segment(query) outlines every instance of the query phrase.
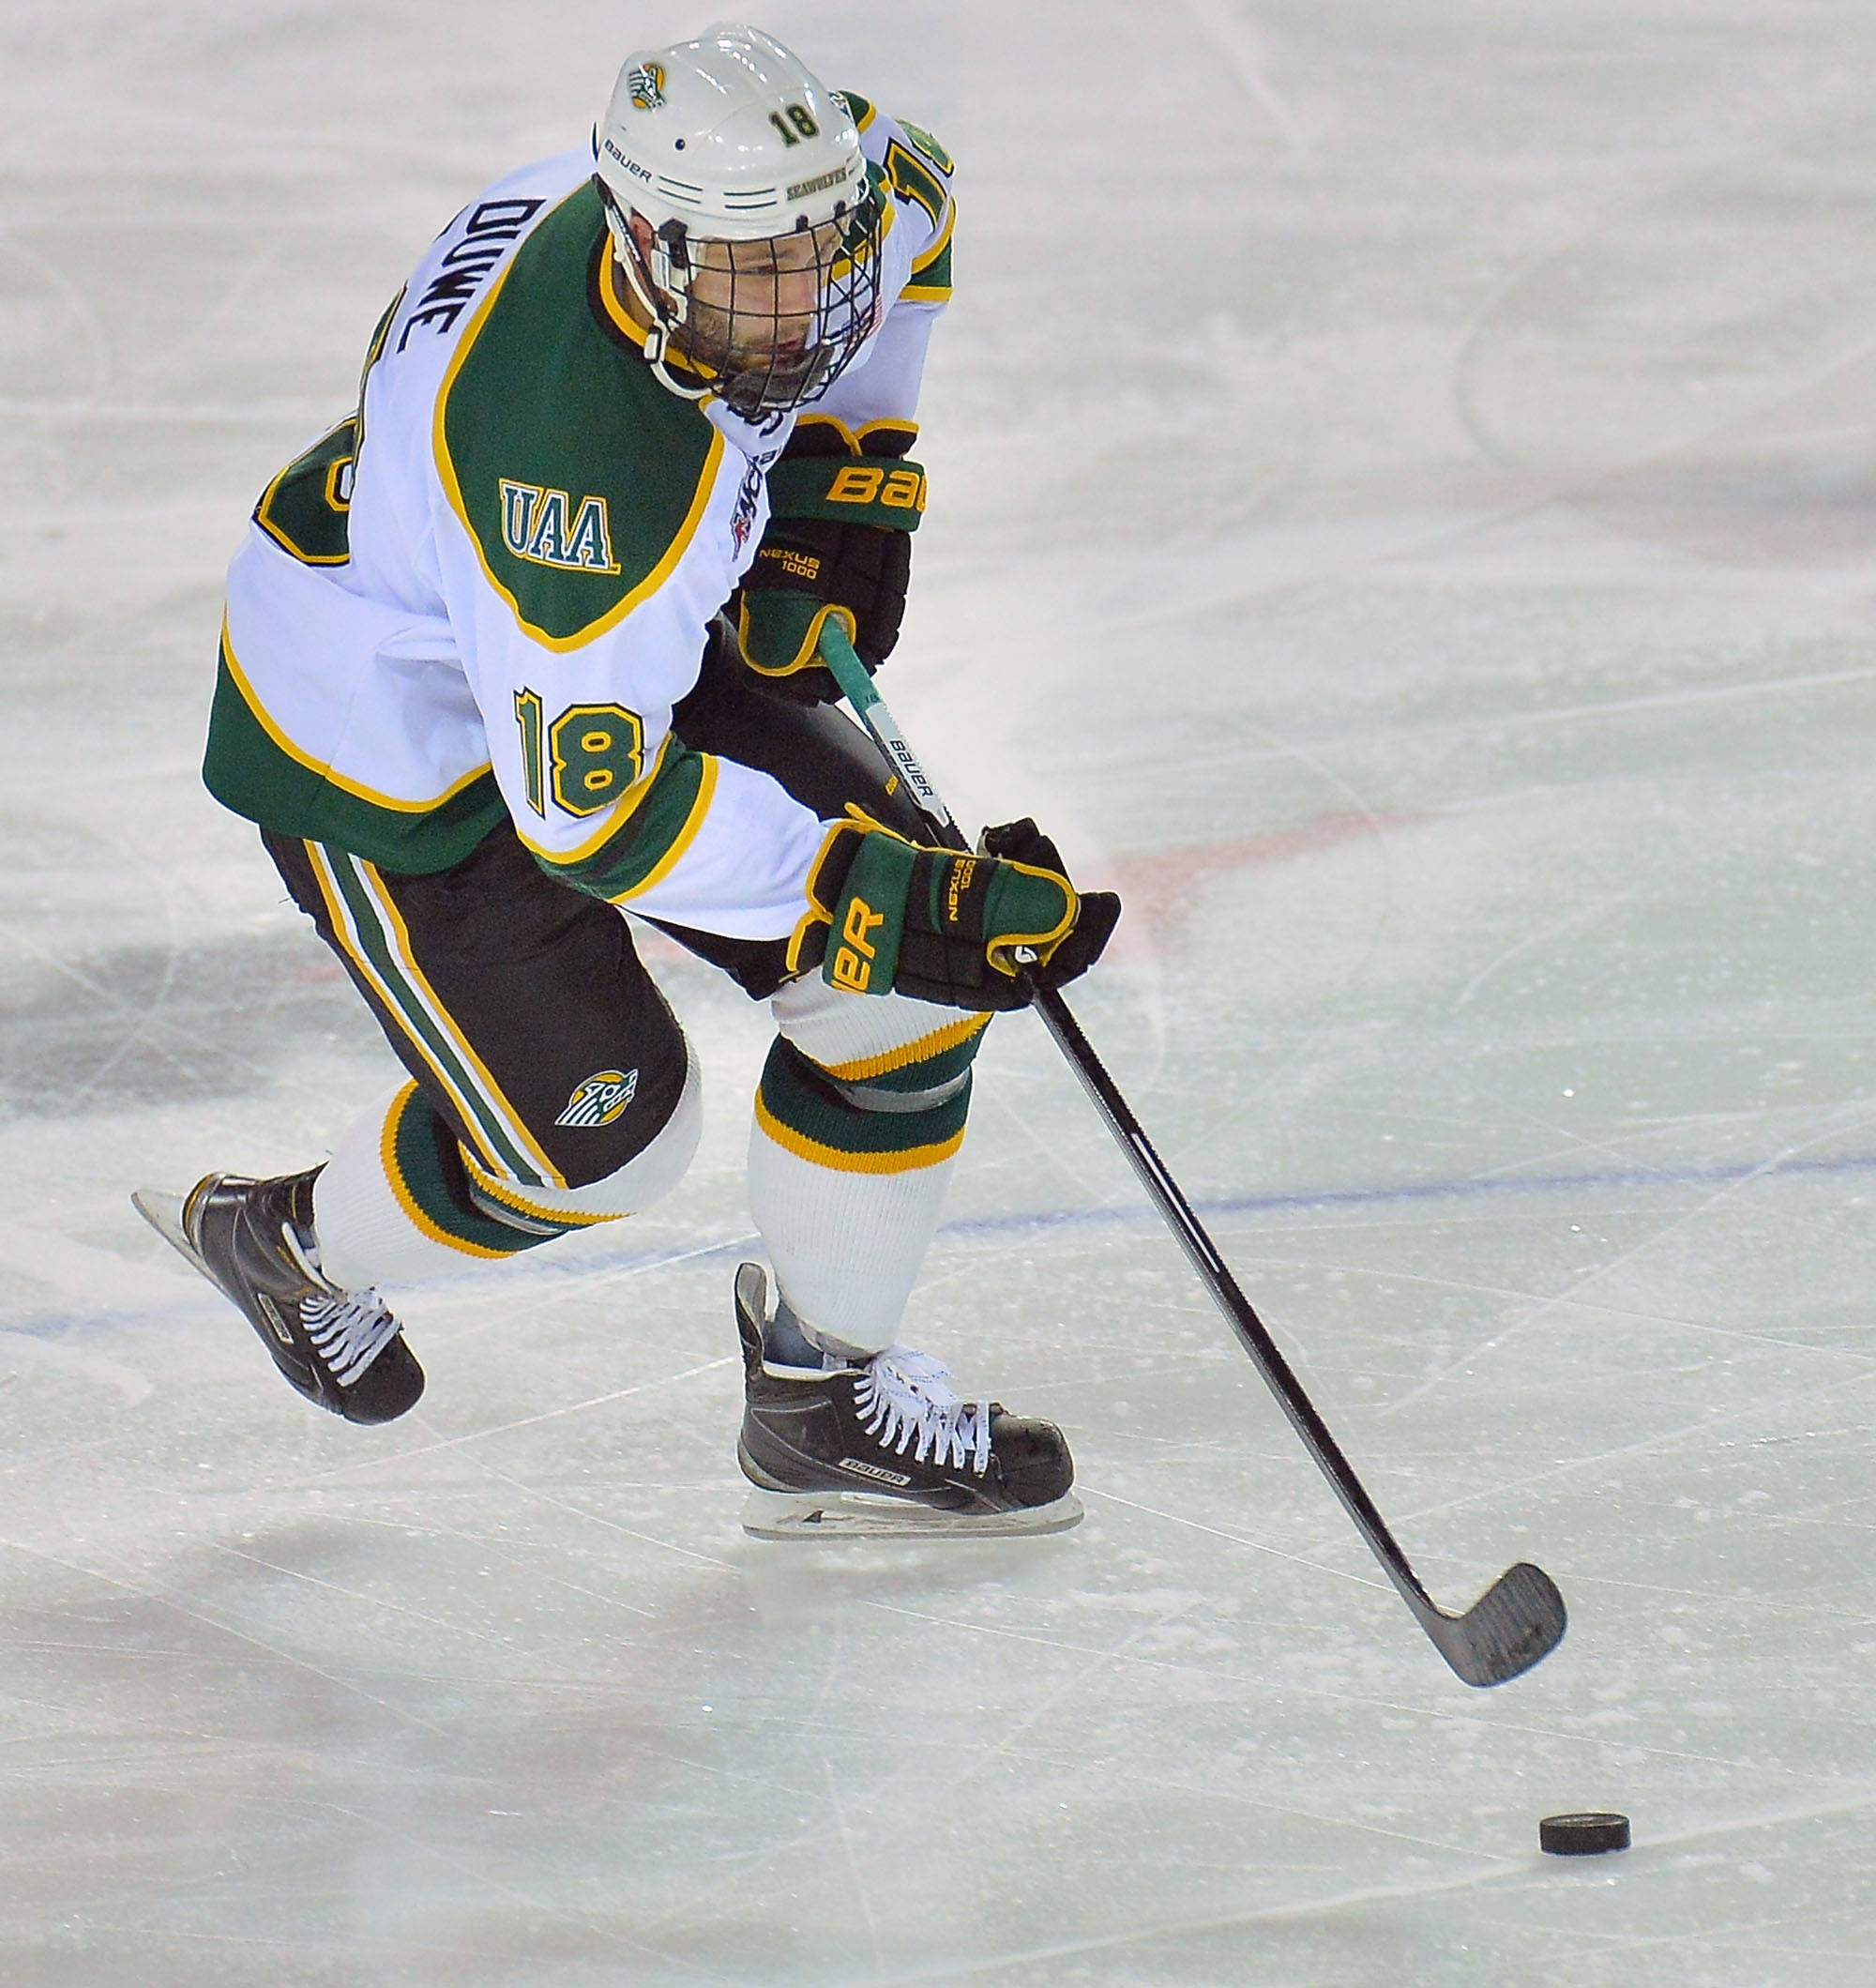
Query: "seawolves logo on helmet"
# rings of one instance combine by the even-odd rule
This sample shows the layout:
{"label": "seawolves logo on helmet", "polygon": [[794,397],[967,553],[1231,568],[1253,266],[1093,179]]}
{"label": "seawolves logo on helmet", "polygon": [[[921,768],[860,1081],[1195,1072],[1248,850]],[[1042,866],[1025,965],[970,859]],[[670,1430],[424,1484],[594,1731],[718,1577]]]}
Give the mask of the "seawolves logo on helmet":
{"label": "seawolves logo on helmet", "polygon": [[785,197],[792,202],[840,184],[850,175],[850,167],[844,162],[840,167],[799,182],[789,184]]}
{"label": "seawolves logo on helmet", "polygon": [[573,1090],[567,1106],[554,1122],[563,1127],[588,1128],[609,1125],[621,1116],[635,1097],[640,1073],[637,1067],[628,1071],[602,1070],[584,1079]]}
{"label": "seawolves logo on helmet", "polygon": [[632,103],[639,109],[650,111],[661,108],[666,100],[664,95],[665,72],[661,64],[650,63],[636,67],[628,71],[627,81]]}

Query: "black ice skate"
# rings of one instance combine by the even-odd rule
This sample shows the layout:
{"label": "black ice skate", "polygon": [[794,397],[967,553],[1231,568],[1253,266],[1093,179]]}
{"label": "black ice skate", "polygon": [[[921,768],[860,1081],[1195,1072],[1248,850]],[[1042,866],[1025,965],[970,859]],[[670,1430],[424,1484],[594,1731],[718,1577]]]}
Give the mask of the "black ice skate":
{"label": "black ice skate", "polygon": [[999,1404],[962,1403],[951,1388],[947,1369],[931,1358],[899,1346],[847,1365],[811,1345],[794,1326],[768,1316],[764,1271],[745,1263],[735,1280],[735,1305],[746,1366],[746,1410],[737,1451],[741,1467],[753,1485],[741,1523],[753,1536],[769,1539],[870,1536],[1013,1535],[1059,1531],[1079,1522],[1083,1510],[1071,1491],[1073,1465],[1063,1434],[1051,1423],[1010,1417]]}
{"label": "black ice skate", "polygon": [[182,1198],[144,1189],[131,1196],[137,1209],[176,1250],[241,1310],[291,1385],[307,1399],[358,1424],[383,1423],[409,1410],[424,1390],[423,1371],[401,1339],[400,1324],[372,1290],[347,1293],[320,1275],[312,1228],[313,1171],[264,1181],[210,1174]]}

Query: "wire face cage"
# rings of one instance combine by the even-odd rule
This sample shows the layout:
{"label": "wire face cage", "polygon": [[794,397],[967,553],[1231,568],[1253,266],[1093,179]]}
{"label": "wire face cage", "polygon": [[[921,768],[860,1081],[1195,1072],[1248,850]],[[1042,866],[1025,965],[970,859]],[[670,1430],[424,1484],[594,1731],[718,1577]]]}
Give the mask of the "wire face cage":
{"label": "wire face cage", "polygon": [[[691,235],[675,218],[656,230],[649,256],[615,197],[598,181],[617,248],[656,323],[646,356],[668,384],[683,392],[714,393],[743,419],[756,422],[790,412],[825,392],[876,327],[880,317],[883,208],[871,186],[856,205],[821,224],[745,241]],[[671,377],[665,361],[677,360],[704,383],[693,388]]]}

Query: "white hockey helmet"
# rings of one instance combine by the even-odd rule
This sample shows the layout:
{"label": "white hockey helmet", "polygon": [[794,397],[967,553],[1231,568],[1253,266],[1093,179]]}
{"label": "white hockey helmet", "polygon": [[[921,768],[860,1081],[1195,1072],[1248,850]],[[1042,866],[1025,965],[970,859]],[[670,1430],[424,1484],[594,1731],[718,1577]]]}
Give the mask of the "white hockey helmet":
{"label": "white hockey helmet", "polygon": [[[666,386],[691,398],[714,392],[747,419],[780,414],[824,392],[877,325],[881,212],[852,114],[788,49],[751,26],[721,23],[695,41],[635,53],[625,63],[595,140],[596,177],[622,266],[652,321],[645,355]],[[680,358],[705,382],[699,386],[673,375],[666,357]]]}

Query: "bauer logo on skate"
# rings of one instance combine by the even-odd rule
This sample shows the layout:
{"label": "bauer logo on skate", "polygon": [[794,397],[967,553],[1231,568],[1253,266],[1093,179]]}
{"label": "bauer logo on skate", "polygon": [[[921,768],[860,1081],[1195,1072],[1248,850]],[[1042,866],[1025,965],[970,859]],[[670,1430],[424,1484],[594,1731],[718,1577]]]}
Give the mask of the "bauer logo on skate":
{"label": "bauer logo on skate", "polygon": [[636,1067],[629,1071],[601,1070],[582,1080],[573,1092],[563,1113],[553,1121],[559,1126],[577,1128],[596,1128],[611,1124],[623,1115],[635,1097],[640,1072]]}
{"label": "bauer logo on skate", "polygon": [[607,505],[604,496],[584,495],[576,504],[568,493],[503,478],[500,482],[504,542],[513,554],[531,563],[569,570],[616,574],[621,569],[613,558]]}
{"label": "bauer logo on skate", "polygon": [[849,1457],[841,1459],[840,1468],[872,1480],[902,1487],[910,1484],[912,1480],[908,1475],[892,1471],[865,1461]]}

